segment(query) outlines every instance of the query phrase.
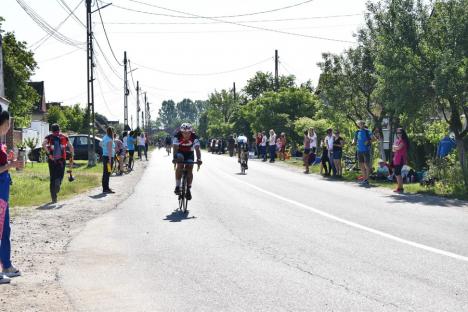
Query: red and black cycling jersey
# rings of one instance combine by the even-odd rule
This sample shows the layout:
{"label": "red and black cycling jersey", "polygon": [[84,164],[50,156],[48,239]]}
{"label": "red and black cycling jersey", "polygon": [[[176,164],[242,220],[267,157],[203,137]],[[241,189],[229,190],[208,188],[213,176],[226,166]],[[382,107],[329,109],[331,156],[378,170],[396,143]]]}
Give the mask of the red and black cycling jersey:
{"label": "red and black cycling jersey", "polygon": [[173,138],[173,144],[174,146],[178,146],[178,151],[181,152],[193,152],[195,147],[200,145],[198,138],[195,133],[191,133],[190,137],[188,139],[184,139],[183,135],[181,131],[178,131]]}

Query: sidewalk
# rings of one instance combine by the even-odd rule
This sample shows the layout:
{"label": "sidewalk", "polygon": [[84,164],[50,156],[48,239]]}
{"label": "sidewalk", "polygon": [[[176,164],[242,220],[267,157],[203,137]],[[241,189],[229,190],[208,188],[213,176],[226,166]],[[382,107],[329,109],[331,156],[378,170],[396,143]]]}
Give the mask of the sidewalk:
{"label": "sidewalk", "polygon": [[101,187],[97,188],[68,200],[52,205],[45,205],[29,209],[25,209],[12,220],[12,261],[15,266],[22,271],[23,276],[12,279],[11,285],[0,285],[0,305],[2,311],[39,311],[56,312],[74,311],[66,294],[61,287],[58,272],[59,268],[63,263],[68,245],[76,233],[80,231],[88,221],[111,210],[133,193],[134,187],[140,179],[147,166],[148,162],[144,161],[136,161],[135,170],[130,174],[118,177],[112,176],[110,183],[111,188],[117,193],[108,195],[101,194]]}

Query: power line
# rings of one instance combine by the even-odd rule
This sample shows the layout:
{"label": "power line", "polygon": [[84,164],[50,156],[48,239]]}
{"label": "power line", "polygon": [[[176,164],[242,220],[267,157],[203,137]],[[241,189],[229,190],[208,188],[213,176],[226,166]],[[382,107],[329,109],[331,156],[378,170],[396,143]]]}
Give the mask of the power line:
{"label": "power line", "polygon": [[121,66],[123,66],[123,65],[117,58],[115,54],[111,44],[110,43],[107,33],[104,23],[101,13],[100,7],[99,6],[98,1],[96,1],[97,9],[101,22],[102,27],[108,44],[110,50],[112,54],[112,55],[117,63],[118,64]]}
{"label": "power line", "polygon": [[[189,17],[191,16],[178,15],[160,14],[156,13],[153,15],[158,15],[163,16],[179,18],[230,18],[250,16],[263,14],[275,12],[291,8],[300,6],[315,1],[313,0],[304,1],[283,7],[267,10],[255,12],[239,14],[234,15],[214,16],[209,16],[205,17],[195,16]],[[128,0],[128,1],[144,5],[161,9],[161,8],[156,5],[149,4],[147,3],[134,0]],[[114,5],[116,7],[132,11],[137,11],[137,10]],[[186,14],[181,12],[176,12],[179,13]]]}
{"label": "power line", "polygon": [[[256,32],[264,30],[252,29],[240,29],[236,30],[219,30],[187,31],[129,31],[113,32],[113,34],[195,34],[216,33],[231,33],[252,32]],[[319,29],[339,27],[355,27],[360,25],[358,24],[351,24],[347,25],[326,25],[316,26],[294,27],[284,28],[281,30],[292,29]]]}
{"label": "power line", "polygon": [[170,75],[183,76],[212,76],[230,73],[234,72],[253,67],[271,60],[273,58],[269,57],[265,59],[250,65],[245,66],[238,68],[233,69],[219,72],[203,73],[183,73],[171,72],[154,68],[139,64],[135,63],[135,65],[136,65],[143,68],[157,72]]}
{"label": "power line", "polygon": [[114,115],[112,110],[110,108],[104,96],[104,92],[103,91],[102,86],[99,79],[96,79],[98,83],[98,85],[101,95],[104,104],[107,109],[108,113],[114,117],[117,117],[117,115]]}
{"label": "power line", "polygon": [[[344,40],[315,36],[285,31],[256,26],[249,25],[236,22],[232,21],[222,20],[218,18],[203,16],[187,12],[172,9],[152,4],[145,3],[140,1],[132,0],[128,0],[134,2],[157,8],[171,12],[188,15],[189,16],[198,18],[202,18],[210,20],[239,26],[247,28],[255,29],[282,34],[302,37],[315,39],[322,40],[338,42],[349,43],[355,43],[355,42]],[[128,10],[137,12],[145,14],[156,15],[162,15],[153,12],[149,12],[136,10],[127,8]],[[177,17],[176,15],[172,17]]]}
{"label": "power line", "polygon": [[63,57],[67,56],[81,50],[81,48],[76,48],[66,53],[52,57],[51,58],[40,61],[36,61],[39,63],[43,63],[58,59],[59,59]]}
{"label": "power line", "polygon": [[41,29],[58,41],[71,46],[82,48],[86,44],[83,42],[77,41],[70,38],[61,33],[57,29],[53,27],[49,24],[38,14],[22,0],[15,0],[20,6],[31,18]]}
{"label": "power line", "polygon": [[[321,19],[326,19],[347,17],[360,16],[364,15],[361,13],[354,14],[334,15],[322,16],[318,16],[295,18],[269,19],[258,20],[254,20],[236,21],[239,23],[264,23],[275,22],[298,21],[303,21]],[[106,24],[127,25],[203,25],[218,24],[222,24],[225,22],[216,22],[210,21],[212,22],[106,22]]]}
{"label": "power line", "polygon": [[[39,47],[43,45],[52,35],[53,34],[48,34],[35,43],[32,44],[32,46],[35,46],[37,43],[37,46],[33,49],[35,50],[39,49]],[[55,29],[55,31],[58,31],[63,24],[72,16],[73,12],[77,10],[79,6],[83,3],[83,0],[80,1],[80,2],[75,8],[61,23],[59,23]]]}
{"label": "power line", "polygon": [[73,17],[75,20],[76,21],[84,27],[86,28],[86,26],[75,14],[64,0],[57,0],[57,1],[66,12],[71,13]]}

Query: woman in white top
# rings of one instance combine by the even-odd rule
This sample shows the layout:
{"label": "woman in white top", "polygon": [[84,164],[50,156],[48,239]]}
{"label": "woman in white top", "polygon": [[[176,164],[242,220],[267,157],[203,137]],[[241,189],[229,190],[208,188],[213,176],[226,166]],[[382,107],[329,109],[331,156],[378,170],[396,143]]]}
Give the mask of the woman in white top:
{"label": "woman in white top", "polygon": [[315,154],[317,150],[317,136],[315,132],[314,128],[309,128],[309,134],[310,144],[310,148],[311,152]]}
{"label": "woman in white top", "polygon": [[143,133],[141,133],[141,134],[138,138],[138,155],[141,162],[142,160],[142,152],[144,151],[145,147],[145,137]]}
{"label": "woman in white top", "polygon": [[270,136],[269,137],[269,145],[270,159],[270,163],[272,163],[275,161],[276,151],[276,135],[273,129],[272,128],[269,132]]}

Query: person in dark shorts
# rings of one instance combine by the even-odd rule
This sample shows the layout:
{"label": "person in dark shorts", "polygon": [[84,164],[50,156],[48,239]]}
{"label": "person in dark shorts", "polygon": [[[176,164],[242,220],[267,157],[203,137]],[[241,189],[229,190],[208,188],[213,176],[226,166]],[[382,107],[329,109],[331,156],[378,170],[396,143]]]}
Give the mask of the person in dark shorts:
{"label": "person in dark shorts", "polygon": [[358,121],[359,130],[356,131],[354,137],[353,142],[356,146],[357,153],[359,164],[362,174],[363,178],[361,184],[364,185],[369,185],[368,179],[371,172],[371,158],[370,153],[373,137],[370,131],[367,128],[366,130],[364,121]]}
{"label": "person in dark shorts", "polygon": [[178,196],[180,193],[181,180],[184,166],[187,170],[187,188],[186,199],[192,200],[191,189],[193,178],[193,164],[187,164],[183,162],[190,162],[195,163],[194,158],[194,152],[196,153],[197,159],[196,164],[201,165],[202,163],[201,158],[200,143],[198,138],[194,132],[190,123],[183,123],[180,128],[180,129],[175,135],[173,139],[173,163],[177,165],[175,174],[176,182],[176,186],[174,192]]}
{"label": "person in dark shorts", "polygon": [[[327,143],[324,139],[321,143],[322,150],[321,161],[320,170],[320,174],[322,174],[322,172],[324,176],[330,176],[330,175],[332,168],[326,165],[330,163],[329,156],[329,154],[327,146]],[[323,172],[324,169],[324,173]]]}
{"label": "person in dark shorts", "polygon": [[336,169],[336,177],[342,177],[342,155],[343,147],[345,143],[344,139],[340,136],[340,133],[337,129],[334,134],[333,149],[333,159],[334,165]]}

